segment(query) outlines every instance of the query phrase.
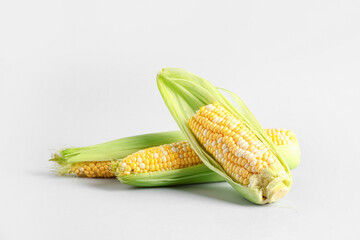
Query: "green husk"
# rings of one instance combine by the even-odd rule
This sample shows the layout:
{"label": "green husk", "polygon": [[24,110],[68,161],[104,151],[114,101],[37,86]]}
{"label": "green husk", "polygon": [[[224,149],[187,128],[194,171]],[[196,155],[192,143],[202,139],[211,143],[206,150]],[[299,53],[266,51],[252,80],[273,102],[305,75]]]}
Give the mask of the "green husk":
{"label": "green husk", "polygon": [[300,162],[300,155],[301,155],[300,151],[300,147],[298,142],[293,142],[285,145],[277,146],[276,147],[276,148],[278,152],[284,159],[291,171],[292,170],[296,168],[297,168]]}
{"label": "green husk", "polygon": [[[159,90],[170,112],[194,150],[207,167],[221,176],[228,182],[244,197],[250,201],[259,204],[263,204],[275,201],[282,197],[291,188],[292,180],[290,170],[284,159],[281,152],[277,150],[275,146],[272,142],[256,119],[242,101],[234,94],[231,96],[238,106],[237,108],[209,82],[200,77],[181,69],[173,68],[165,68],[157,75],[157,81]],[[212,155],[207,152],[203,146],[199,143],[188,124],[188,120],[203,106],[214,103],[218,102],[240,120],[272,151],[283,166],[287,175],[287,179],[279,179],[275,178],[264,191],[258,188],[244,186],[232,180],[225,172]]]}
{"label": "green husk", "polygon": [[75,148],[69,148],[61,150],[53,155],[53,158],[49,161],[54,161],[61,165],[69,163],[73,163],[91,161],[109,161],[114,160],[121,159],[133,153],[146,148],[153,147],[164,144],[167,144],[180,141],[185,141],[186,139],[183,134],[179,131],[169,131],[167,132],[153,133],[133,136],[122,138],[115,140],[95,145],[85,147]]}
{"label": "green husk", "polygon": [[210,170],[203,164],[193,166],[189,167],[180,169],[165,171],[155,172],[136,174],[132,174],[125,176],[117,176],[120,182],[125,184],[132,185],[139,187],[157,187],[175,185],[202,183],[219,182],[224,181],[224,178]]}

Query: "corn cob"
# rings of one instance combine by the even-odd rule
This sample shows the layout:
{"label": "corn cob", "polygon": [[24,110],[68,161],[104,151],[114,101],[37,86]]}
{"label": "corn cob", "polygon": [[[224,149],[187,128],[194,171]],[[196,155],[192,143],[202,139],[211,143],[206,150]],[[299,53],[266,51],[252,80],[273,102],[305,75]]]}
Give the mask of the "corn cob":
{"label": "corn cob", "polygon": [[[146,134],[128,137],[123,138],[99,144],[80,148],[68,148],[60,151],[54,154],[50,161],[53,161],[59,164],[55,168],[55,172],[60,175],[69,174],[75,174],[82,177],[114,177],[113,173],[111,169],[113,159],[114,160],[121,159],[133,153],[143,149],[164,144],[169,144],[173,142],[186,140],[180,131],[169,131],[171,132],[166,132]],[[99,162],[103,162],[105,171],[102,173],[93,167]]]}
{"label": "corn cob", "polygon": [[280,162],[275,161],[276,156],[256,137],[254,133],[247,128],[242,122],[237,119],[227,110],[216,102],[200,109],[189,121],[189,125],[192,130],[198,139],[208,152],[212,154],[228,175],[235,181],[244,185],[260,187],[268,185],[270,180],[268,171],[264,171],[268,169],[280,175],[286,173]]}
{"label": "corn cob", "polygon": [[292,184],[292,179],[290,169],[286,162],[286,156],[279,151],[259,123],[239,97],[229,91],[224,90],[232,97],[237,107],[209,82],[200,77],[181,69],[162,69],[157,78],[158,88],[169,110],[189,143],[205,165],[210,169],[222,177],[244,197],[255,204],[263,204],[276,201],[286,195]]}

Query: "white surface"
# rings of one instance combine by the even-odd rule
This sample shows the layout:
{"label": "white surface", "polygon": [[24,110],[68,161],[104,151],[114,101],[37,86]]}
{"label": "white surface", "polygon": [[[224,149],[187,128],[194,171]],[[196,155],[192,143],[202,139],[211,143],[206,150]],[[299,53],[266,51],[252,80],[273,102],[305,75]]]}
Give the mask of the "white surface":
{"label": "white surface", "polygon": [[[0,1],[0,142],[1,149],[0,202],[0,239],[196,239],[316,239],[360,239],[359,222],[359,125],[360,7],[359,1],[228,1],[223,1],[221,5],[212,1],[71,1]],[[155,83],[156,73],[163,67],[181,67],[204,77],[216,85],[233,90],[244,100],[264,127],[280,127],[295,130],[301,143],[302,159],[300,167],[293,171],[294,184],[289,194],[279,202],[265,206],[256,206],[248,203],[225,183],[150,189],[136,189],[111,180],[78,179],[54,176],[50,170],[51,164],[47,161],[54,150],[64,147],[89,145],[136,134],[177,129],[158,92]]]}

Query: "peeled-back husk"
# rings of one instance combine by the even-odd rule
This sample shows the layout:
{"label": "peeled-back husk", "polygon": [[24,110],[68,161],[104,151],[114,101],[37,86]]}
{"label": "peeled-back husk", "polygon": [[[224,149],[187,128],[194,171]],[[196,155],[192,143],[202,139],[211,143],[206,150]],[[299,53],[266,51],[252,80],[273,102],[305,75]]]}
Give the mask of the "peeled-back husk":
{"label": "peeled-back husk", "polygon": [[220,182],[225,181],[223,177],[210,170],[209,170],[207,166],[203,164],[197,165],[180,169],[165,171],[153,172],[136,174],[132,174],[124,176],[117,176],[118,180],[122,183],[139,187],[157,187],[177,185],[188,184],[206,183],[215,182]]}

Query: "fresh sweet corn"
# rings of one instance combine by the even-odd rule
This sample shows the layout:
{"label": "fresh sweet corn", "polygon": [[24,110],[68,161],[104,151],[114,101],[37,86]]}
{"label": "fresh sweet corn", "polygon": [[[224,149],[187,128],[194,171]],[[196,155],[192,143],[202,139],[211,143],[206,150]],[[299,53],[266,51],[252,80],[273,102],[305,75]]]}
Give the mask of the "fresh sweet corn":
{"label": "fresh sweet corn", "polygon": [[[227,90],[215,88],[211,83],[196,75],[181,69],[171,68],[165,68],[158,74],[157,81],[159,90],[170,112],[189,143],[202,161],[208,168],[224,178],[228,183],[244,197],[253,203],[262,204],[274,202],[286,195],[292,184],[290,168],[286,161],[287,155],[278,150],[257,120],[239,97]],[[236,106],[219,91],[223,90],[230,95]]]}
{"label": "fresh sweet corn", "polygon": [[[121,159],[133,153],[143,149],[160,145],[185,140],[185,138],[180,131],[168,131],[170,132],[153,133],[127,137],[91,146],[76,148],[69,148],[61,150],[53,155],[53,157],[49,160],[59,164],[55,167],[55,172],[60,175],[69,174],[75,174],[82,177],[100,177],[104,176],[113,177],[113,172],[109,169],[105,170],[111,172],[102,172],[97,169],[92,174],[90,165],[99,162],[108,162],[103,167],[110,167],[114,164],[110,161]],[[90,169],[85,172],[88,166]]]}

